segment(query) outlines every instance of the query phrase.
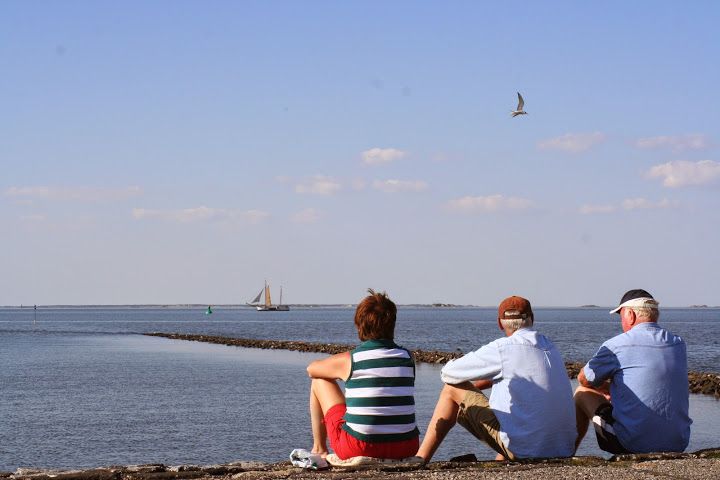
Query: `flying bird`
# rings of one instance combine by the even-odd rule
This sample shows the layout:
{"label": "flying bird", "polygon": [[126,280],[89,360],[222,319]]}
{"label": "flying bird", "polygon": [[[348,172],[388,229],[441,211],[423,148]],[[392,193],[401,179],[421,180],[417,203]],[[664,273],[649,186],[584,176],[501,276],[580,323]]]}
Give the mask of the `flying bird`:
{"label": "flying bird", "polygon": [[524,100],[522,96],[519,92],[517,92],[518,100],[518,105],[516,110],[511,112],[512,117],[515,117],[519,115],[528,114],[523,109],[524,104]]}

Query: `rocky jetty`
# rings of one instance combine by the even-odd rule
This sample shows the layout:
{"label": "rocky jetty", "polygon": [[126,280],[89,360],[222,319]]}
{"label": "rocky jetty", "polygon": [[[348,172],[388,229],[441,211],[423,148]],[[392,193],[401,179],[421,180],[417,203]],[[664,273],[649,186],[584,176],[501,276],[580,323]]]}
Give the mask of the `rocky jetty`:
{"label": "rocky jetty", "polygon": [[349,471],[335,468],[322,471],[309,471],[294,467],[288,462],[269,464],[254,462],[236,462],[227,464],[203,466],[195,465],[167,466],[160,464],[103,467],[84,470],[49,470],[21,468],[14,472],[0,472],[0,478],[15,480],[158,480],[162,479],[173,480],[204,478],[213,479],[253,480],[258,479],[325,479],[329,480],[382,478],[387,479],[433,479],[438,480],[503,479],[554,480],[558,478],[612,479],[616,480],[635,479],[673,478],[688,480],[720,479],[720,449],[711,449],[690,453],[677,453],[630,455],[619,455],[608,460],[598,457],[577,457],[561,459],[528,460],[519,462],[476,461],[472,454],[456,458],[446,462],[432,462],[424,466],[415,467],[385,466],[362,470]]}
{"label": "rocky jetty", "polygon": [[[335,354],[350,350],[356,346],[347,344],[318,343],[295,341],[267,340],[191,334],[153,332],[144,335],[180,340],[192,341],[250,348],[284,350],[313,353]],[[716,373],[704,372],[689,372],[688,376],[691,393],[712,395],[720,399],[720,375]],[[412,353],[416,362],[436,364],[443,364],[453,359],[461,357],[463,353],[459,351],[451,352],[446,352],[434,350],[414,350]],[[565,366],[570,378],[575,378],[584,364],[577,362],[566,362]]]}

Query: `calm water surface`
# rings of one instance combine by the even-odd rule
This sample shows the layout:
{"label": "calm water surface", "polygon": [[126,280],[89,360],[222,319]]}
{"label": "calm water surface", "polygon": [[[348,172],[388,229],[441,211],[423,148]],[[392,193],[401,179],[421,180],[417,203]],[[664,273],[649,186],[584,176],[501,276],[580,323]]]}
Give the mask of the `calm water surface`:
{"label": "calm water surface", "polygon": [[[264,351],[147,337],[138,334],[153,331],[213,334],[254,338],[356,343],[351,308],[296,309],[290,312],[259,312],[243,309],[216,309],[212,316],[204,316],[204,309],[151,308],[77,309],[39,309],[34,326],[32,309],[0,309],[0,471],[22,466],[83,467],[117,464],[159,462],[168,464],[228,462],[234,460],[281,461],[294,448],[310,446],[305,365],[319,355],[279,351]],[[466,308],[454,309],[406,308],[400,308],[396,335],[399,342],[409,348],[468,351],[499,336],[492,309]],[[537,309],[535,326],[553,339],[567,360],[587,360],[603,340],[620,332],[617,318],[607,314],[607,309]],[[664,309],[661,322],[688,342],[691,369],[716,371],[720,357],[720,309]],[[691,396],[691,416],[695,419],[689,451],[718,445],[720,403],[710,397]],[[440,386],[439,367],[419,364],[417,383],[418,421],[422,431],[427,426]],[[462,429],[456,427],[438,452],[437,460],[471,452],[488,459],[493,454]],[[587,439],[581,447],[580,454],[598,454],[594,441]]]}

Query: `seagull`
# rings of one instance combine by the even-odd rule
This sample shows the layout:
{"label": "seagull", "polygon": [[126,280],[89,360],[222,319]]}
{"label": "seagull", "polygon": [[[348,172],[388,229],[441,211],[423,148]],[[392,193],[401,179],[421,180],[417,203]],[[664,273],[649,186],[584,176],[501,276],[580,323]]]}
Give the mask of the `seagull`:
{"label": "seagull", "polygon": [[518,105],[516,110],[511,112],[512,117],[515,117],[519,115],[528,114],[523,109],[524,104],[524,100],[520,93],[518,92],[517,91],[518,99]]}

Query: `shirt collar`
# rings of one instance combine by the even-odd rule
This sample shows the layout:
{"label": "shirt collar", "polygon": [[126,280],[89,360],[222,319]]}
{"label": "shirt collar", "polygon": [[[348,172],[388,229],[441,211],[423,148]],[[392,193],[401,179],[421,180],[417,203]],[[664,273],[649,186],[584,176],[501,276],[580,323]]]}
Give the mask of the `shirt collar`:
{"label": "shirt collar", "polygon": [[657,322],[642,322],[637,324],[629,331],[640,328],[645,329],[652,329],[661,328],[658,324]]}
{"label": "shirt collar", "polygon": [[395,346],[395,341],[388,339],[373,339],[371,340],[367,340],[361,343],[361,346],[366,347],[391,347]]}
{"label": "shirt collar", "polygon": [[534,331],[534,328],[531,326],[527,326],[529,327],[522,327],[515,331],[513,334],[514,335],[520,332],[530,332]]}

